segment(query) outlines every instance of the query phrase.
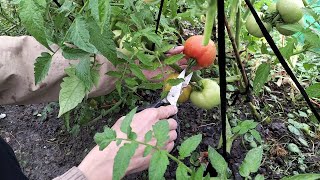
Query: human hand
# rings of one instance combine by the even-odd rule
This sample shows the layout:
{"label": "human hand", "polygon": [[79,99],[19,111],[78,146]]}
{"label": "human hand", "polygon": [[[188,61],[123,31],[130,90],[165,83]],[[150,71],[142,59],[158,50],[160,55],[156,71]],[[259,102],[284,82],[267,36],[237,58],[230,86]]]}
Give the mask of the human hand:
{"label": "human hand", "polygon": [[[112,142],[109,146],[102,151],[100,151],[98,146],[94,147],[91,151],[85,158],[78,167],[88,179],[112,179],[113,167],[114,159],[120,147],[121,146],[117,146],[115,142]],[[163,119],[166,119],[171,116],[177,113],[177,107],[173,106],[164,106],[166,107],[153,108],[147,109],[139,113],[135,114],[131,124],[132,129],[137,135],[137,141],[143,142],[145,134],[150,130],[152,130],[152,126],[157,122]],[[129,174],[141,171],[147,169],[150,163],[151,155],[144,157],[143,158],[143,154],[145,146],[141,145],[140,144],[131,160],[128,168],[125,174]],[[169,135],[169,140],[163,148],[170,152],[174,146],[174,141],[177,137],[177,122],[173,119],[168,119],[169,126],[170,130]],[[120,127],[122,120],[125,118],[123,117],[116,122],[112,128],[116,131],[118,138],[125,138],[128,136],[120,131]],[[149,144],[154,145],[156,144],[156,140],[154,137]]]}

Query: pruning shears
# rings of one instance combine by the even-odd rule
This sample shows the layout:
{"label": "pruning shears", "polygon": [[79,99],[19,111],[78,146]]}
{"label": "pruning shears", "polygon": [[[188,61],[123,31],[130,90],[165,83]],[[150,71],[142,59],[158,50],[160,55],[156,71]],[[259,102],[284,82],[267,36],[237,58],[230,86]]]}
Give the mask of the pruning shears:
{"label": "pruning shears", "polygon": [[[157,108],[161,106],[170,105],[172,105],[177,106],[177,102],[182,92],[183,88],[187,87],[189,84],[191,80],[193,73],[194,72],[192,72],[186,76],[186,69],[184,69],[179,75],[177,78],[185,80],[177,85],[173,86],[172,86],[167,96],[163,99],[161,99],[154,103],[146,107],[140,108],[138,108],[137,112],[139,112],[148,108]],[[179,120],[177,116],[177,114],[176,113],[173,117],[169,117],[176,120],[178,124],[177,133],[177,142],[180,136],[180,125]]]}
{"label": "pruning shears", "polygon": [[185,80],[177,85],[173,86],[172,86],[167,96],[163,99],[161,99],[154,103],[148,106],[143,108],[139,108],[138,111],[139,112],[145,109],[150,108],[157,108],[161,106],[170,105],[172,105],[177,106],[177,102],[182,92],[182,89],[188,86],[191,80],[193,73],[194,72],[192,72],[186,76],[186,69],[184,69],[179,75],[177,78]]}

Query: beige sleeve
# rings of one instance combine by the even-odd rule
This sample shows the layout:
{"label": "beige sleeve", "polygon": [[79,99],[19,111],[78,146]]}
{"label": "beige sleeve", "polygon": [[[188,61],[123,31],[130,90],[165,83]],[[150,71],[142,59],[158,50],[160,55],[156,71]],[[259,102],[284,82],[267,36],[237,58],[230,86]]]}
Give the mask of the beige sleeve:
{"label": "beige sleeve", "polygon": [[72,167],[72,168],[62,175],[53,179],[54,180],[87,180],[87,179],[80,170],[76,167]]}
{"label": "beige sleeve", "polygon": [[[37,57],[40,56],[41,52],[49,52],[46,48],[36,41],[33,37],[29,36],[12,37],[6,36],[0,36],[0,104],[26,104],[57,101],[59,96],[60,84],[62,82],[62,78],[65,76],[64,69],[69,66],[70,60],[65,59],[62,55],[60,49],[53,57],[51,66],[48,74],[42,83],[35,85],[34,80],[34,63]],[[97,56],[97,61],[103,65],[100,68],[100,81],[97,87],[96,87],[89,93],[89,97],[104,95],[110,93],[114,88],[115,79],[105,75],[105,73],[111,70],[114,70],[114,66],[102,56]],[[53,44],[52,49],[55,50],[59,48]]]}

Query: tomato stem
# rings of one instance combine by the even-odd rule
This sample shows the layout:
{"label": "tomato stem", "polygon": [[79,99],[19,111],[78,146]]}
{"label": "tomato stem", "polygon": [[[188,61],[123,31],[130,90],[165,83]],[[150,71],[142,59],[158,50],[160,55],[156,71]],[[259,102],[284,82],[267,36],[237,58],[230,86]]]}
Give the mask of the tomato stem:
{"label": "tomato stem", "polygon": [[207,46],[211,38],[212,31],[214,23],[214,20],[216,16],[216,9],[217,11],[216,4],[216,0],[209,0],[209,4],[206,16],[206,19],[204,32],[204,36],[203,43],[202,41],[203,46]]}
{"label": "tomato stem", "polygon": [[276,14],[278,15],[272,20],[272,24],[273,24],[281,18],[280,14]]}
{"label": "tomato stem", "polygon": [[240,49],[240,32],[242,24],[241,21],[241,11],[240,6],[239,4],[238,9],[236,16],[236,26],[235,39],[236,45],[239,51]]}
{"label": "tomato stem", "polygon": [[203,90],[202,83],[201,85],[200,81],[196,82],[193,82],[189,84],[191,85],[193,90],[198,91],[202,91]]}
{"label": "tomato stem", "polygon": [[[243,20],[246,20],[250,12],[250,10],[248,7],[243,16]],[[256,0],[251,0],[251,4],[254,4]]]}

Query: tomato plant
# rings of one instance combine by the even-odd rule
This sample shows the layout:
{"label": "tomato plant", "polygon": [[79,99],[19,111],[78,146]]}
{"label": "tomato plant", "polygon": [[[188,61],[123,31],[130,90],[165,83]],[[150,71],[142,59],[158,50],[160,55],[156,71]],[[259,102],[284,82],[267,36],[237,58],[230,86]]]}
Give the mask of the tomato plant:
{"label": "tomato plant", "polygon": [[[183,103],[189,100],[190,94],[192,90],[192,88],[189,84],[188,86],[183,88],[180,97],[179,95],[178,103]],[[173,79],[178,79],[176,78],[180,75],[177,73],[172,73],[174,74],[170,74],[165,81],[164,87],[164,91],[168,92],[168,90],[169,92],[172,86],[168,81]]]}

